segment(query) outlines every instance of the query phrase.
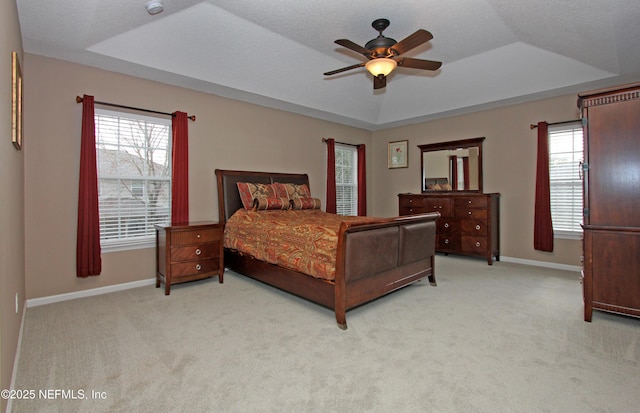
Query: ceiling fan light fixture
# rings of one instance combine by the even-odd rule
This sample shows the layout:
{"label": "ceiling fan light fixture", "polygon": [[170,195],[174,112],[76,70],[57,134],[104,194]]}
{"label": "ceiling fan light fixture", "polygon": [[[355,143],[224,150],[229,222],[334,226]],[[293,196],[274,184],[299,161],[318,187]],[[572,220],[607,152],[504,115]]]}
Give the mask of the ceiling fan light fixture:
{"label": "ceiling fan light fixture", "polygon": [[365,67],[374,77],[381,75],[386,76],[392,72],[397,66],[397,62],[390,58],[376,58],[366,62]]}

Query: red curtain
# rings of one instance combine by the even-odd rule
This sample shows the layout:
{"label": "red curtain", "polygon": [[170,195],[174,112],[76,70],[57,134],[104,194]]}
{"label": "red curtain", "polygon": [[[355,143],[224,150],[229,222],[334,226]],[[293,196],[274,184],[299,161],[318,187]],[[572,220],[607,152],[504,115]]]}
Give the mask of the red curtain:
{"label": "red curtain", "polygon": [[98,189],[97,166],[95,136],[94,96],[83,95],[83,100],[80,160],[77,233],[77,277],[84,277],[99,275],[101,271],[101,257],[100,234],[98,198]]}
{"label": "red curtain", "polygon": [[548,131],[548,126],[547,122],[539,122],[537,126],[538,134],[537,157],[536,185],[534,223],[534,249],[549,252],[553,251],[553,232],[551,214],[549,168]]}
{"label": "red curtain", "polygon": [[331,213],[337,213],[336,188],[335,165],[335,139],[330,138],[326,139],[327,149],[327,172],[326,195],[326,212]]}
{"label": "red curtain", "polygon": [[366,197],[366,157],[365,146],[365,144],[358,145],[357,151],[358,177],[358,216],[367,216],[366,207],[367,200]]}
{"label": "red curtain", "polygon": [[188,118],[187,113],[177,111],[173,114],[172,123],[172,199],[171,224],[176,225],[187,224],[189,221],[189,201],[188,178]]}

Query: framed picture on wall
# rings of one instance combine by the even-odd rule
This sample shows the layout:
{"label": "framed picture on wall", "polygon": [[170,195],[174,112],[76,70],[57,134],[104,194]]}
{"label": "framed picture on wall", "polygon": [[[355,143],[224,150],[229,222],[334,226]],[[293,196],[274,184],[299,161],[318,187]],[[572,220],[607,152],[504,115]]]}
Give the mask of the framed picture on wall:
{"label": "framed picture on wall", "polygon": [[12,142],[16,149],[20,150],[22,147],[22,97],[23,89],[21,68],[17,52],[12,52]]}
{"label": "framed picture on wall", "polygon": [[404,168],[408,167],[408,163],[407,150],[408,140],[399,141],[389,142],[388,147],[388,169],[397,168]]}

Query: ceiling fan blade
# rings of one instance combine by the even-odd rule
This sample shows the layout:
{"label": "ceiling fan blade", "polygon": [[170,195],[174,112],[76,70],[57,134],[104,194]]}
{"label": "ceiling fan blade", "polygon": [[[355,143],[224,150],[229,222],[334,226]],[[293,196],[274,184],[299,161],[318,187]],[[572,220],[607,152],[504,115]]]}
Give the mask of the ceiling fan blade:
{"label": "ceiling fan blade", "polygon": [[406,58],[401,58],[397,60],[397,65],[400,67],[405,67],[425,70],[429,70],[433,71],[437,70],[442,66],[442,62],[427,60],[411,58],[405,57]]}
{"label": "ceiling fan blade", "polygon": [[325,76],[329,76],[357,68],[365,66],[365,63],[359,63],[361,64],[357,64],[346,67],[339,69],[331,71],[324,73]]}
{"label": "ceiling fan blade", "polygon": [[358,53],[368,56],[371,54],[371,51],[349,40],[345,39],[339,39],[335,41],[335,43]]}
{"label": "ceiling fan blade", "polygon": [[380,75],[378,76],[374,76],[374,80],[373,85],[374,90],[379,89],[385,88],[386,86],[386,76]]}
{"label": "ceiling fan blade", "polygon": [[419,29],[414,33],[392,46],[390,49],[395,51],[399,55],[403,54],[412,49],[432,39],[433,35],[428,31],[423,29]]}

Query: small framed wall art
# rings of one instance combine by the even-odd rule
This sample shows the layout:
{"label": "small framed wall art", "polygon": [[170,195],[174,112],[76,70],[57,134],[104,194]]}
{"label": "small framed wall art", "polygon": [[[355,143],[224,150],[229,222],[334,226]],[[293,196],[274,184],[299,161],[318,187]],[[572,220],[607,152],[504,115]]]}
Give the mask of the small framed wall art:
{"label": "small framed wall art", "polygon": [[408,167],[407,149],[408,141],[404,140],[400,141],[389,142],[388,147],[388,169],[397,168],[404,168]]}
{"label": "small framed wall art", "polygon": [[12,52],[12,143],[18,151],[22,148],[22,129],[23,124],[22,115],[22,96],[23,92],[22,75],[19,59],[17,52]]}

